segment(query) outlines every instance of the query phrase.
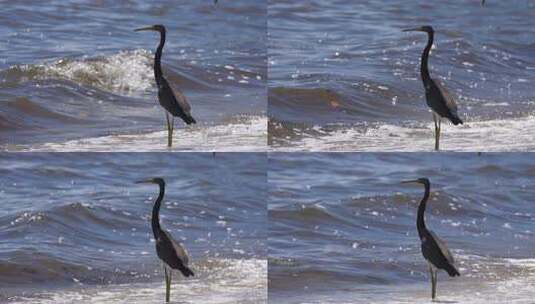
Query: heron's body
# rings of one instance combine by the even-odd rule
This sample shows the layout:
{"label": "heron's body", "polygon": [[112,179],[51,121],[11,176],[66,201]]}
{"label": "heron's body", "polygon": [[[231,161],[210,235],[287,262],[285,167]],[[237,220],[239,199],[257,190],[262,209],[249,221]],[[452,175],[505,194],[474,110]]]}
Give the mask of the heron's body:
{"label": "heron's body", "polygon": [[173,239],[169,232],[163,230],[160,234],[156,240],[156,249],[158,257],[167,265],[171,268],[178,270],[186,277],[193,276],[194,274],[187,266],[189,262],[189,258],[185,250],[177,241]]}
{"label": "heron's body", "polygon": [[[144,31],[148,30],[152,31],[156,31],[160,33],[160,42],[155,53],[154,64],[154,74],[158,89],[158,100],[160,104],[166,111],[166,115],[168,131],[168,145],[172,146],[172,135],[174,128],[174,124],[173,117],[180,117],[187,125],[196,123],[196,121],[191,114],[191,108],[184,94],[179,90],[171,86],[166,79],[163,74],[161,66],[161,60],[163,48],[166,40],[166,28],[162,25],[155,25],[153,26],[137,29],[135,31]],[[170,122],[168,113],[172,115]]]}
{"label": "heron's body", "polygon": [[453,97],[443,85],[431,78],[428,67],[428,62],[429,56],[434,40],[434,29],[430,26],[424,26],[420,28],[408,29],[404,31],[422,31],[428,33],[428,42],[422,54],[421,59],[420,72],[425,92],[426,102],[433,112],[433,116],[435,123],[435,149],[439,150],[439,142],[441,126],[441,118],[446,118],[451,121],[454,125],[463,124],[463,122],[458,115],[456,100]]}
{"label": "heron's body", "polygon": [[158,97],[160,105],[166,109],[166,110],[175,117],[179,117],[187,124],[195,124],[196,120],[192,117],[191,113],[191,108],[186,98],[179,90],[175,88],[170,86],[166,79],[162,77],[158,83],[157,81],[158,89]]}
{"label": "heron's body", "polygon": [[455,101],[447,90],[443,85],[438,82],[436,82],[432,79],[429,79],[427,83],[424,83],[426,97],[426,101],[427,105],[431,108],[434,113],[442,118],[446,118],[451,121],[454,125],[463,124],[463,121],[459,117],[457,113],[457,106]]}
{"label": "heron's body", "polygon": [[167,267],[180,271],[185,277],[194,276],[194,274],[188,266],[189,262],[189,258],[187,252],[183,246],[173,238],[169,232],[161,228],[159,218],[160,207],[165,193],[165,183],[163,179],[159,178],[155,178],[139,182],[140,183],[153,183],[159,185],[159,194],[154,204],[152,215],[151,223],[156,246],[156,251],[158,256],[164,263],[166,282],[166,300],[169,301],[170,294],[171,272],[169,269],[169,275]]}
{"label": "heron's body", "polygon": [[426,178],[420,178],[420,179],[406,182],[404,183],[413,182],[423,184],[425,188],[424,196],[419,204],[416,224],[418,233],[421,243],[421,248],[422,254],[428,263],[432,282],[432,297],[434,300],[436,295],[437,271],[439,269],[445,270],[450,276],[461,276],[455,265],[455,262],[453,256],[447,247],[445,242],[438,237],[435,233],[427,228],[425,222],[425,212],[430,193],[430,181]]}
{"label": "heron's body", "polygon": [[460,275],[458,271],[454,265],[454,259],[451,253],[448,249],[445,243],[432,231],[428,231],[429,235],[426,236],[422,241],[421,248],[422,254],[426,260],[436,268],[444,270],[451,276],[458,276]]}

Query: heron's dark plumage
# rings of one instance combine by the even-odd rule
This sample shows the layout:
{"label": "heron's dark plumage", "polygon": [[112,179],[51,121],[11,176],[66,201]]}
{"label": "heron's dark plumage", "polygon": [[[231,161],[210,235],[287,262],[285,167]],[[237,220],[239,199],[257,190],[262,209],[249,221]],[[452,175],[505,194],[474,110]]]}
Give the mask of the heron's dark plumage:
{"label": "heron's dark plumage", "polygon": [[165,230],[161,230],[161,232],[156,240],[156,250],[159,258],[164,262],[170,267],[174,269],[179,270],[185,277],[194,276],[194,274],[192,270],[188,268],[187,263],[188,265],[189,259],[187,253],[183,247]]}
{"label": "heron's dark plumage", "polygon": [[156,251],[159,258],[167,265],[171,268],[179,270],[186,277],[192,276],[195,274],[188,268],[189,260],[187,252],[183,246],[172,237],[170,233],[161,227],[159,217],[161,203],[165,194],[165,181],[161,178],[155,178],[142,182],[158,184],[159,186],[159,194],[154,204],[152,215],[151,223],[156,245]]}
{"label": "heron's dark plumage", "polygon": [[166,28],[162,25],[152,25],[154,26],[138,29],[139,30],[147,30],[158,31],[160,34],[160,42],[155,53],[154,64],[154,74],[158,89],[158,99],[161,106],[168,112],[175,117],[180,117],[187,125],[196,123],[196,121],[191,114],[191,107],[183,93],[170,85],[165,77],[164,77],[161,66],[161,58],[166,38]]}
{"label": "heron's dark plumage", "polygon": [[443,240],[442,240],[433,232],[429,230],[429,237],[424,241],[422,241],[421,248],[424,258],[432,264],[438,269],[442,269],[446,271],[450,276],[461,276],[454,264],[454,260],[453,256],[447,247]]}
{"label": "heron's dark plumage", "polygon": [[196,120],[192,116],[190,112],[191,108],[185,96],[181,91],[174,87],[170,86],[166,79],[162,77],[158,86],[158,98],[161,105],[163,107],[170,113],[176,117],[180,117],[187,125],[196,123]]}
{"label": "heron's dark plumage", "polygon": [[425,188],[424,195],[418,207],[417,220],[417,228],[420,240],[421,240],[421,248],[424,258],[436,268],[446,270],[450,276],[459,276],[460,274],[454,264],[454,260],[453,256],[447,247],[445,242],[439,238],[436,234],[427,228],[425,222],[425,214],[426,206],[430,193],[430,181],[426,178],[420,178],[416,182],[423,184]]}
{"label": "heron's dark plumage", "polygon": [[443,85],[438,82],[436,82],[432,79],[430,79],[429,85],[425,87],[426,95],[427,105],[436,113],[442,117],[449,119],[454,125],[463,124],[463,121],[459,117],[457,113],[457,105],[454,99]]}
{"label": "heron's dark plumage", "polygon": [[417,28],[404,30],[407,31],[419,31],[427,33],[428,37],[428,42],[422,53],[420,69],[421,76],[425,91],[427,105],[437,114],[441,117],[447,118],[455,125],[462,124],[463,122],[459,117],[457,113],[457,105],[454,98],[442,84],[432,79],[429,72],[428,65],[429,55],[433,45],[434,39],[434,29],[430,26],[424,26]]}

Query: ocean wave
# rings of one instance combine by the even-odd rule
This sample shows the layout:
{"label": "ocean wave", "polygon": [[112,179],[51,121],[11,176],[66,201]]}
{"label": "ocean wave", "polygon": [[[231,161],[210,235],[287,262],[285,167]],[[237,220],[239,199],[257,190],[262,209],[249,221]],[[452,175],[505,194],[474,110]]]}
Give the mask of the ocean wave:
{"label": "ocean wave", "polygon": [[114,93],[124,95],[140,95],[145,91],[154,86],[153,81],[152,61],[150,52],[143,50],[135,50],[133,51],[124,51],[108,56],[102,56],[91,58],[85,57],[81,59],[73,59],[67,58],[48,63],[16,66],[10,68],[0,73],[0,77],[4,78],[4,82],[1,86],[12,86],[22,82],[38,80],[59,79],[71,81],[80,85],[87,86]]}
{"label": "ocean wave", "polygon": [[[88,265],[62,260],[60,257],[41,252],[36,249],[25,249],[9,252],[9,256],[2,252],[3,259],[0,263],[0,279],[4,287],[19,287],[31,284],[36,284],[65,283],[72,283],[82,279],[87,282],[100,283],[105,282],[104,277],[104,272],[100,270],[94,270]],[[112,270],[108,275],[115,275]]]}
{"label": "ocean wave", "polygon": [[[172,291],[172,298],[185,303],[203,303],[224,304],[237,303],[248,304],[267,303],[267,261],[254,259],[206,259],[191,266],[198,270],[195,277],[188,279],[184,279],[174,276]],[[75,301],[79,303],[115,303],[119,302],[138,303],[160,303],[164,296],[165,290],[162,273],[158,273],[153,277],[146,278],[143,282],[133,280],[129,283],[110,284],[103,286],[93,284],[89,285],[80,280],[73,281],[72,287],[59,290],[52,288],[46,291],[42,290],[31,290],[22,295],[13,296],[8,298],[9,302],[16,303],[66,303]],[[128,274],[133,278],[134,274]]]}
{"label": "ocean wave", "polygon": [[401,104],[397,101],[418,97],[413,94],[407,93],[388,84],[376,83],[370,80],[352,81],[349,88],[338,88],[334,89],[317,87],[313,88],[300,88],[280,87],[270,88],[268,94],[270,109],[270,116],[277,120],[296,123],[323,124],[334,121],[358,124],[364,124],[381,120],[392,120],[402,114],[406,117],[417,116],[417,112],[412,109],[410,104],[406,105]]}
{"label": "ocean wave", "polygon": [[[156,88],[152,67],[153,57],[150,52],[142,50],[132,50],[105,56],[61,59],[57,61],[39,64],[14,66],[0,72],[0,88],[7,92],[0,106],[0,134],[5,149],[10,150],[11,144],[27,143],[42,144],[53,141],[58,145],[66,141],[84,137],[91,139],[119,134],[131,134],[139,128],[153,128],[161,125],[160,109],[156,100]],[[192,141],[204,141],[204,137],[211,137],[221,133],[231,136],[233,132],[250,131],[258,134],[244,134],[244,141],[266,136],[266,123],[261,127],[261,122],[256,124],[253,117],[245,124],[241,123],[248,114],[261,115],[266,110],[258,105],[266,101],[255,91],[266,83],[264,77],[249,69],[238,64],[214,65],[206,66],[202,64],[188,62],[176,67],[171,65],[162,67],[171,85],[178,87],[187,95],[193,108],[193,114],[199,112],[204,115],[194,117],[200,120],[207,117],[222,126],[229,120],[242,120],[238,124],[228,123],[227,128],[211,126],[208,133],[202,132],[196,133],[200,138]],[[232,145],[238,146],[243,142],[236,136],[237,141]],[[44,130],[48,131],[47,136],[37,136]]]}
{"label": "ocean wave", "polygon": [[[13,66],[6,70],[0,71],[1,82],[0,87],[5,88],[12,88],[29,81],[66,80],[81,86],[123,96],[139,97],[149,92],[153,95],[156,91],[156,85],[154,79],[153,64],[154,56],[150,50],[139,49],[135,50],[121,51],[115,54],[102,56],[75,58],[63,58],[55,61],[38,64],[30,64]],[[201,67],[197,64],[186,62],[179,65],[171,63],[167,64],[164,60],[162,69],[165,75],[170,83],[188,91],[203,91],[216,89],[218,85],[232,85],[239,86],[264,85],[263,78],[258,74],[249,70],[231,65],[208,67]],[[99,92],[93,92],[89,94],[96,94]]]}
{"label": "ocean wave", "polygon": [[9,130],[24,130],[39,129],[51,124],[77,124],[83,122],[84,120],[73,116],[67,113],[61,112],[55,109],[47,108],[25,97],[19,97],[5,102],[4,101],[2,109],[0,109],[0,125],[4,131]]}
{"label": "ocean wave", "polygon": [[[273,150],[280,151],[351,151],[374,152],[403,151],[407,152],[416,151],[432,151],[434,147],[433,137],[434,128],[433,123],[409,122],[400,125],[384,123],[377,123],[364,126],[343,124],[333,124],[326,126],[299,127],[291,123],[282,122],[270,119],[269,130],[276,130],[277,137],[270,136],[270,142]],[[534,126],[534,117],[530,115],[525,117],[476,121],[468,121],[462,126],[451,126],[447,123],[443,124],[441,135],[441,151],[478,151],[482,152],[505,151],[529,151],[535,149],[535,143],[532,142],[530,134],[535,131]]]}
{"label": "ocean wave", "polygon": [[269,210],[270,216],[278,220],[283,220],[281,219],[292,221],[312,223],[331,222],[337,222],[341,220],[334,214],[331,214],[326,208],[318,204],[314,205],[303,205],[296,208],[292,210]]}
{"label": "ocean wave", "polygon": [[[263,116],[255,116],[239,115],[231,119],[226,123],[175,129],[174,134],[174,144],[171,150],[190,151],[265,151],[267,143],[267,118]],[[141,151],[169,151],[166,144],[167,140],[167,130],[142,134],[129,134],[115,135],[74,140],[61,143],[49,143],[26,146],[20,145],[8,147],[8,150],[25,151],[112,151],[136,152]]]}
{"label": "ocean wave", "polygon": [[76,202],[59,206],[52,207],[51,209],[30,211],[21,211],[17,213],[4,216],[0,218],[0,227],[3,227],[2,234],[7,237],[22,237],[32,235],[41,231],[47,231],[49,241],[55,245],[60,245],[64,244],[84,246],[92,243],[120,245],[125,243],[109,232],[124,229],[128,229],[139,226],[138,219],[117,210],[109,208]]}

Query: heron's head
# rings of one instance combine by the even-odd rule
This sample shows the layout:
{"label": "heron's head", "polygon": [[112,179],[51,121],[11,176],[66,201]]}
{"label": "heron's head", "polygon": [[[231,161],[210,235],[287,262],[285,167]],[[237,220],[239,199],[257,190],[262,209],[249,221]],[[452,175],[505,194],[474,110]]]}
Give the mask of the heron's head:
{"label": "heron's head", "polygon": [[166,29],[164,25],[163,25],[157,24],[159,25],[154,25],[146,27],[136,29],[133,31],[156,31],[161,33],[165,33],[166,31]]}
{"label": "heron's head", "polygon": [[404,29],[403,32],[414,31],[416,31],[425,32],[429,34],[433,34],[434,33],[434,29],[430,26],[426,26],[428,25],[424,26],[423,26],[415,28]]}
{"label": "heron's head", "polygon": [[403,184],[412,184],[416,183],[417,184],[421,184],[425,186],[429,186],[430,184],[430,182],[428,178],[420,178],[413,180],[408,180],[400,182]]}
{"label": "heron's head", "polygon": [[165,185],[165,180],[164,182],[163,178],[157,177],[153,178],[147,179],[146,180],[136,181],[136,184],[152,184]]}

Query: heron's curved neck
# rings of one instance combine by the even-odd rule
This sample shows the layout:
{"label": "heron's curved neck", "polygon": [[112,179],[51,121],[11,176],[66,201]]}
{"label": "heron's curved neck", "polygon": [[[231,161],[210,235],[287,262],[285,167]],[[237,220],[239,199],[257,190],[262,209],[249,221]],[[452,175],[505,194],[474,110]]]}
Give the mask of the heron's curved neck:
{"label": "heron's curved neck", "polygon": [[159,79],[162,75],[161,63],[162,51],[165,43],[166,35],[165,31],[161,31],[163,32],[160,32],[160,42],[157,48],[155,56],[154,66],[154,70],[156,81],[159,82]]}
{"label": "heron's curved neck", "polygon": [[428,42],[422,54],[421,61],[421,76],[424,83],[426,83],[430,81],[431,80],[428,68],[428,62],[429,54],[431,50],[433,43],[434,39],[434,35],[431,31],[428,34]]}
{"label": "heron's curved neck", "polygon": [[417,219],[417,228],[420,239],[422,239],[428,232],[425,223],[424,215],[426,207],[426,204],[428,200],[430,193],[430,186],[427,184],[425,184],[425,192],[423,197],[418,208]]}
{"label": "heron's curved neck", "polygon": [[161,230],[160,226],[159,215],[160,208],[165,192],[165,187],[163,184],[159,184],[159,194],[154,204],[153,210],[152,213],[152,228],[155,239],[158,239],[159,234]]}

